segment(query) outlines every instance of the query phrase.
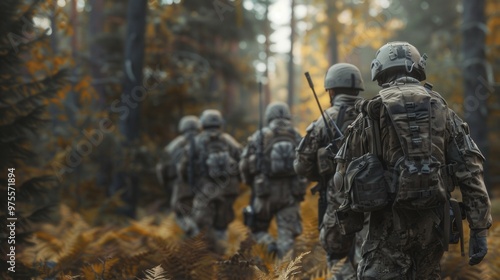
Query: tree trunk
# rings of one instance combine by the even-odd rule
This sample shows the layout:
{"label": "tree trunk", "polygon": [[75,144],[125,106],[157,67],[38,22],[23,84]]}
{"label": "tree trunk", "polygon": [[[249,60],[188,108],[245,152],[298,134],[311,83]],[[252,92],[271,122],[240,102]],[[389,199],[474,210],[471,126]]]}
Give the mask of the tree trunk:
{"label": "tree trunk", "polygon": [[327,1],[327,14],[329,15],[328,24],[328,36],[327,51],[328,59],[330,66],[338,62],[338,46],[337,37],[335,29],[336,21],[335,5],[335,1]]}
{"label": "tree trunk", "polygon": [[139,183],[139,178],[135,171],[130,168],[131,164],[138,149],[138,143],[140,132],[140,101],[144,99],[147,93],[145,87],[142,83],[143,77],[143,67],[145,42],[144,33],[145,35],[147,0],[129,0],[128,4],[126,37],[125,42],[125,60],[124,71],[125,75],[124,80],[122,98],[122,105],[126,107],[128,113],[123,114],[120,118],[119,127],[120,131],[125,138],[123,145],[125,158],[125,164],[121,170],[115,174],[112,187],[112,194],[119,190],[124,190],[122,198],[126,205],[123,209],[119,209],[119,212],[128,216],[135,218],[138,199]]}
{"label": "tree trunk", "polygon": [[293,55],[294,50],[295,28],[295,16],[294,14],[295,0],[291,0],[291,21],[290,26],[291,24],[290,45],[290,49],[288,67],[288,104],[290,108],[290,111],[293,111],[294,95],[294,53]]}
{"label": "tree trunk", "polygon": [[[485,0],[463,0],[463,40],[462,45],[463,61],[464,99],[464,111],[465,121],[469,124],[471,136],[474,140],[483,154],[488,155],[488,134],[487,119],[488,115],[487,100],[491,93],[491,88],[488,83],[487,79],[486,64],[485,41],[487,29],[485,14]],[[487,160],[484,167],[485,169],[484,175],[486,186],[489,186],[487,179],[490,177],[488,175]]]}
{"label": "tree trunk", "polygon": [[269,68],[270,46],[270,23],[268,13],[269,15],[269,8],[270,4],[269,0],[266,0],[265,21],[265,31],[264,29],[266,39],[265,46],[265,51],[266,55],[265,62],[266,68],[264,74],[265,79],[264,88],[264,106],[267,106],[270,102],[271,98],[270,89]]}
{"label": "tree trunk", "polygon": [[98,95],[98,99],[95,105],[98,110],[103,109],[106,101],[105,94],[104,86],[101,81],[102,78],[101,71],[103,60],[102,61],[103,50],[101,46],[95,42],[93,38],[97,35],[102,34],[103,30],[103,0],[91,0],[90,3],[91,8],[90,17],[89,27],[90,49],[91,76],[92,76],[93,83],[92,83]]}
{"label": "tree trunk", "polygon": [[144,92],[145,88],[142,84],[143,74],[142,76],[143,67],[145,42],[144,33],[145,35],[147,0],[129,0],[127,15],[127,26],[125,44],[125,52],[124,61],[125,59],[124,71],[125,75],[123,89],[122,100],[129,100],[137,106],[129,105],[129,112],[120,124],[120,129],[126,140],[130,143],[138,139],[139,135],[139,119],[140,106],[139,102]]}

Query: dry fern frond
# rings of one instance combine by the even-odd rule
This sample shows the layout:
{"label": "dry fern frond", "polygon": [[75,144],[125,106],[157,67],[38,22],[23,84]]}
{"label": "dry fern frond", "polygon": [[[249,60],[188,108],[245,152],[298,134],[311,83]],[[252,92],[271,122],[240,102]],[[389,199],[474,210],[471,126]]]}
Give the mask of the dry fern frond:
{"label": "dry fern frond", "polygon": [[202,279],[214,279],[215,275],[215,265],[217,261],[219,261],[218,257],[208,249],[207,242],[203,234],[200,234],[194,238],[173,242],[168,246],[161,249],[163,258],[162,265],[165,269],[169,277],[173,279],[191,279],[195,280]]}
{"label": "dry fern frond", "polygon": [[310,253],[311,252],[304,252],[294,259],[288,263],[288,264],[285,270],[279,272],[279,278],[277,279],[282,280],[293,279],[295,275],[299,274],[301,269],[301,267],[300,263],[302,262],[302,258],[306,255]]}
{"label": "dry fern frond", "polygon": [[301,211],[303,223],[303,233],[296,238],[293,250],[293,257],[297,256],[304,252],[311,252],[303,258],[301,276],[304,279],[308,279],[317,275],[328,275],[328,268],[326,260],[326,253],[319,242],[319,233],[317,223],[317,207],[315,207],[317,203],[317,197],[310,196],[306,196],[305,203],[301,205]]}
{"label": "dry fern frond", "polygon": [[249,280],[253,279],[255,263],[252,259],[247,259],[239,253],[234,254],[229,260],[221,261],[217,262],[217,266],[218,270],[217,275],[217,279],[226,280]]}
{"label": "dry fern frond", "polygon": [[78,234],[74,242],[68,248],[65,252],[60,255],[57,261],[57,270],[61,271],[74,270],[78,270],[83,262],[83,258],[85,255],[87,247],[92,240],[82,234]]}
{"label": "dry fern frond", "polygon": [[109,279],[110,271],[111,273],[111,268],[119,261],[118,258],[109,258],[105,259],[99,259],[97,263],[89,264],[82,268],[82,273],[84,277],[84,279]]}
{"label": "dry fern frond", "polygon": [[[151,267],[151,260],[148,259],[155,254],[154,252],[149,250],[150,251],[144,251],[131,255],[119,256],[119,262],[114,265],[110,268],[109,275],[109,279],[129,279],[135,277],[143,270],[147,269],[147,267]],[[128,255],[131,252],[127,252]]]}
{"label": "dry fern frond", "polygon": [[184,233],[182,229],[178,226],[173,213],[172,213],[166,217],[163,218],[162,221],[154,233],[154,235],[163,239],[173,238],[177,237],[181,237]]}
{"label": "dry fern frond", "polygon": [[144,273],[146,277],[147,278],[143,278],[140,280],[169,280],[166,275],[166,271],[163,269],[161,265],[159,265],[151,269],[147,269]]}

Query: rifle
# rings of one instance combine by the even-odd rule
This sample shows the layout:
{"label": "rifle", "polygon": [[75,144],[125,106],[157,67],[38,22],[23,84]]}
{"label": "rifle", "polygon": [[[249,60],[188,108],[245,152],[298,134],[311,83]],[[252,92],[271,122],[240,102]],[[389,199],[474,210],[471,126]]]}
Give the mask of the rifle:
{"label": "rifle", "polygon": [[[338,148],[335,142],[343,138],[343,134],[342,133],[335,122],[330,118],[329,118],[334,128],[336,133],[340,137],[336,138],[326,118],[316,93],[314,87],[312,80],[309,74],[309,72],[305,72],[305,76],[312,91],[320,111],[328,136],[330,143],[327,147],[330,151],[332,146],[336,147],[338,151]],[[325,177],[321,176],[320,180],[316,186],[311,189],[312,195],[319,191],[318,208],[318,228],[320,228],[322,224],[324,215],[326,211],[328,203],[327,200],[327,191],[326,187],[327,183]]]}
{"label": "rifle", "polygon": [[334,134],[333,134],[332,130],[327,121],[320,103],[314,88],[314,86],[311,78],[309,72],[305,72],[305,75],[309,85],[312,90],[314,96],[321,113],[322,118],[327,129],[327,133],[329,138],[332,142],[342,139],[343,135],[342,133],[335,122],[330,118],[329,117],[330,121],[335,129],[336,133],[340,136],[338,138],[334,138]]}
{"label": "rifle", "polygon": [[[263,158],[264,143],[263,128],[263,107],[262,88],[262,84],[259,80],[259,142],[257,147],[256,170],[256,174],[260,174],[262,172]],[[255,198],[255,191],[252,190],[251,195],[250,201],[249,205],[244,208],[243,211],[244,220],[244,224],[251,229],[255,226],[255,212],[253,206]]]}

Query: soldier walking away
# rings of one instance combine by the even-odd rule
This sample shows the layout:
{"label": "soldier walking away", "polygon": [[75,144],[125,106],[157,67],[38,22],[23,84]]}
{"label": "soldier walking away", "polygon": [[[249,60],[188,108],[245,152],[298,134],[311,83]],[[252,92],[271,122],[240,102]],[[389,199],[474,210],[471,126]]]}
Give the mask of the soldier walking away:
{"label": "soldier walking away", "polygon": [[165,190],[167,197],[167,207],[172,209],[175,214],[176,220],[180,227],[189,235],[193,228],[192,221],[189,216],[191,212],[192,204],[194,193],[189,185],[189,180],[182,180],[182,178],[178,178],[176,168],[182,157],[184,152],[184,148],[189,145],[194,145],[194,137],[201,131],[201,125],[197,116],[189,115],[184,117],[179,121],[178,130],[181,135],[178,136],[167,145],[163,150],[160,156],[160,160],[156,166],[157,177],[160,184]]}
{"label": "soldier walking away", "polygon": [[224,121],[220,111],[209,109],[203,112],[200,118],[202,130],[194,139],[194,145],[187,145],[184,156],[179,165],[179,171],[191,187],[194,192],[192,212],[192,217],[197,227],[197,231],[204,231],[213,250],[219,253],[223,253],[222,243],[226,240],[227,236],[226,230],[230,222],[234,220],[233,204],[238,194],[240,181],[239,176],[238,164],[241,152],[241,145],[230,135],[222,131]]}
{"label": "soldier walking away", "polygon": [[[337,208],[341,205],[332,201],[332,196],[327,194],[333,191],[333,187],[328,187],[335,172],[336,166],[332,160],[337,152],[335,140],[341,137],[337,131],[327,131],[336,123],[342,134],[359,114],[355,109],[355,103],[364,100],[358,94],[365,89],[360,71],[356,66],[346,63],[338,63],[331,66],[326,73],[324,81],[325,90],[329,93],[331,106],[314,122],[312,122],[306,130],[306,135],[302,140],[297,150],[294,165],[296,173],[319,183],[312,189],[313,193],[319,192],[318,211],[318,225],[320,229],[320,241],[327,254],[329,269],[342,258],[349,256],[338,272],[334,275],[333,279],[356,279],[356,266],[360,259],[360,252],[362,241],[362,233],[358,233],[354,245],[350,246],[352,240],[333,239],[330,231],[335,230],[333,223],[333,218],[325,214],[327,206],[331,208]],[[323,115],[326,117],[326,122],[330,122],[327,127]]]}
{"label": "soldier walking away", "polygon": [[[257,242],[268,246],[268,252],[277,253],[280,258],[292,249],[294,240],[302,231],[299,203],[304,199],[307,183],[305,178],[297,176],[293,168],[293,163],[295,156],[295,149],[300,141],[301,137],[291,122],[291,116],[288,104],[281,102],[274,102],[267,106],[265,114],[265,127],[255,132],[249,139],[248,145],[244,149],[240,166],[240,170],[244,183],[252,187],[252,199],[245,223],[250,229]],[[268,232],[269,225],[273,217],[276,217],[278,232],[277,243]]]}
{"label": "soldier walking away", "polygon": [[337,224],[343,234],[349,234],[362,228],[364,214],[369,213],[369,228],[367,237],[362,247],[363,255],[357,269],[358,279],[440,279],[440,261],[449,244],[457,242],[454,229],[462,226],[460,205],[449,197],[455,186],[459,186],[462,196],[463,211],[470,228],[469,265],[479,264],[487,253],[487,230],[491,226],[490,201],[483,180],[483,156],[470,136],[468,126],[447,106],[446,102],[429,84],[421,85],[420,81],[425,80],[426,55],[421,55],[415,47],[406,42],[392,42],[380,47],[371,65],[372,78],[383,88],[376,97],[361,104],[360,109],[362,113],[347,130],[345,141],[337,156],[337,172],[335,176],[335,187],[344,192],[345,199],[340,208],[331,215],[337,218]]}

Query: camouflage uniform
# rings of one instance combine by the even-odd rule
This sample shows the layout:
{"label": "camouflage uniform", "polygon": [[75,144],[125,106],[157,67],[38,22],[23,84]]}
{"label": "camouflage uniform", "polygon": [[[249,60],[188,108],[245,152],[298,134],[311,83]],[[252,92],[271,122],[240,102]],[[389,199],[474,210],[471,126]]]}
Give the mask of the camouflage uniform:
{"label": "camouflage uniform", "polygon": [[[434,159],[444,164],[448,175],[460,188],[463,198],[471,231],[470,265],[480,263],[487,251],[486,236],[487,229],[491,226],[490,202],[482,177],[482,167],[483,157],[470,137],[463,121],[451,110],[446,107],[446,103],[439,94],[421,86],[418,82],[425,79],[425,56],[421,58],[417,50],[407,43],[396,42],[387,44],[377,52],[377,58],[382,55],[381,61],[372,63],[372,78],[382,84],[385,80],[384,88],[396,91],[395,96],[403,96],[403,92],[427,92],[433,99],[432,107],[438,115],[436,119],[432,116],[430,153]],[[415,210],[394,207],[395,195],[389,194],[389,202],[386,207],[369,213],[369,231],[362,248],[362,258],[357,271],[359,279],[440,279],[440,260],[447,246],[449,237],[445,236],[449,211],[446,202],[432,208]],[[347,160],[347,164],[339,164],[336,175],[336,180],[341,181],[346,171],[346,167],[350,160],[360,157],[368,152],[374,152],[368,147],[380,140],[381,151],[380,155],[382,162],[390,172],[396,169],[396,161],[404,155],[398,135],[386,107],[383,103],[382,92],[373,99],[359,105],[363,114],[348,128],[346,141],[336,157]],[[378,76],[384,62],[383,55],[388,54],[388,61],[397,72],[385,72]],[[371,120],[379,124],[379,136],[375,139],[373,134],[367,134]],[[392,177],[393,186],[398,186],[398,177]],[[450,182],[445,191],[452,191],[454,184]],[[411,69],[406,68],[406,72],[400,69],[415,62]],[[341,189],[347,187],[337,183],[334,187]],[[397,65],[399,58],[403,62],[401,67]],[[445,121],[437,123],[441,115]],[[449,181],[447,176],[441,180]],[[336,214],[330,212],[331,217]],[[423,178],[419,172],[419,178]]]}
{"label": "camouflage uniform", "polygon": [[[274,177],[270,174],[270,161],[268,152],[273,141],[285,134],[289,135],[288,139],[294,142],[292,146],[296,147],[301,139],[300,135],[292,125],[288,105],[281,102],[270,103],[266,110],[266,122],[267,126],[262,129],[263,142],[260,131],[256,131],[249,139],[248,144],[243,150],[240,169],[244,183],[252,187],[252,205],[254,213],[253,224],[249,226],[256,241],[267,245],[270,252],[277,252],[279,257],[283,257],[293,246],[294,240],[302,231],[300,211],[300,203],[304,197],[307,182],[295,174],[293,168],[294,147],[290,150],[292,157],[290,161],[290,169],[292,173],[286,176]],[[278,237],[276,242],[268,232],[269,224],[275,216],[278,229]]]}
{"label": "camouflage uniform", "polygon": [[184,116],[179,123],[179,132],[182,133],[169,143],[163,150],[160,156],[160,160],[156,167],[157,176],[160,183],[165,189],[167,196],[167,203],[175,213],[177,222],[184,231],[189,233],[193,228],[192,220],[188,217],[191,211],[194,194],[190,187],[186,182],[177,176],[177,164],[182,158],[184,149],[187,145],[194,144],[194,138],[199,132],[201,127],[197,116]]}
{"label": "camouflage uniform", "polygon": [[[194,139],[194,147],[187,146],[185,151],[184,156],[179,165],[179,171],[183,176],[184,180],[191,183],[195,192],[193,201],[192,216],[197,226],[198,230],[206,231],[208,239],[212,242],[225,239],[227,227],[234,219],[233,204],[238,194],[239,186],[239,175],[238,164],[241,152],[241,145],[231,136],[221,131],[223,121],[219,111],[213,110],[205,110],[200,118],[203,130]],[[220,172],[215,173],[211,166],[221,167]],[[221,249],[214,242],[215,250]],[[215,145],[214,152],[210,151],[212,145]],[[190,167],[190,160],[195,162]],[[217,161],[222,159],[222,163]],[[218,166],[219,162],[223,165]]]}
{"label": "camouflage uniform", "polygon": [[[297,156],[294,165],[296,172],[310,180],[318,182],[318,188],[327,187],[326,199],[330,213],[339,206],[334,200],[333,188],[327,186],[333,184],[332,178],[335,172],[335,166],[330,159],[334,158],[325,149],[332,141],[329,136],[322,116],[321,116],[306,129],[307,133],[297,150]],[[355,103],[364,100],[357,95],[363,88],[363,83],[360,72],[354,65],[343,63],[333,65],[329,70],[325,78],[325,89],[333,88],[335,93],[331,102],[332,106],[325,111],[325,117],[334,121],[343,133],[359,114],[354,108]],[[329,233],[335,229],[332,218],[325,214],[320,225],[320,241],[327,254],[328,265],[331,269],[335,263],[347,255],[348,257],[340,270],[333,275],[333,279],[356,279],[356,266],[360,259],[360,251],[363,240],[362,236],[366,231],[361,232],[357,234],[353,246],[352,236],[341,238],[337,235]],[[346,89],[354,89],[354,94],[343,94]],[[338,79],[329,84],[329,79]],[[356,80],[351,82],[352,73]]]}

